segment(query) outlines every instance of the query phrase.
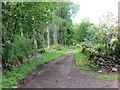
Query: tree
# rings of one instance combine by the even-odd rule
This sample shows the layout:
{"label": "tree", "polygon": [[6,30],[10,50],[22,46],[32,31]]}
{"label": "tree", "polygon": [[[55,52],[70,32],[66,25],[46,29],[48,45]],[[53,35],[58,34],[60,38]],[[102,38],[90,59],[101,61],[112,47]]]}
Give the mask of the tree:
{"label": "tree", "polygon": [[[7,3],[2,2],[2,22],[3,20],[2,27],[3,30],[2,35],[2,47],[4,51],[3,56],[3,60],[5,67],[12,63],[12,60],[17,58],[21,59],[20,61],[27,57],[30,54],[32,54],[38,50],[36,49],[40,49],[43,48],[50,47],[50,45],[56,44],[69,45],[71,41],[71,35],[69,32],[73,31],[72,30],[71,25],[72,27],[72,20],[70,19],[72,12],[70,15],[69,11],[72,10],[73,10],[73,3],[68,2],[62,3],[64,2],[5,2]],[[27,41],[27,40],[30,42],[29,44]],[[62,10],[61,11],[61,12],[58,11]],[[59,37],[60,35],[61,39]],[[23,39],[23,41],[20,40]],[[54,12],[54,16],[53,14]]]}
{"label": "tree", "polygon": [[88,33],[87,34],[87,30],[88,32],[93,23],[89,22],[89,20],[88,19],[84,19],[82,23],[80,24],[74,24],[74,28],[73,26],[74,30],[74,34],[75,32],[74,39],[75,39],[77,43],[83,42],[85,38],[86,38]]}

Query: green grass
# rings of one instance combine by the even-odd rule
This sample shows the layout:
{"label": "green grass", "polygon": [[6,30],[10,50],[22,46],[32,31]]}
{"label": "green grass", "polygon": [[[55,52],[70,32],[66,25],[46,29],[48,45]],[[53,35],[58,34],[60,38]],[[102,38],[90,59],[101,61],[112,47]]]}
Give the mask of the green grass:
{"label": "green grass", "polygon": [[[108,79],[118,79],[119,78],[120,80],[120,76],[116,75],[108,74],[110,75],[102,75],[94,73],[90,73],[86,70],[91,70],[92,69],[89,65],[88,57],[82,53],[81,53],[79,48],[76,48],[75,63],[76,61],[77,68],[81,69],[81,72],[85,75],[86,75],[97,78]],[[81,61],[85,61],[84,60],[88,62],[84,63],[80,63]]]}
{"label": "green grass", "polygon": [[42,54],[42,58],[38,60],[34,60],[32,61],[28,64],[21,66],[20,67],[15,69],[14,71],[8,72],[8,71],[4,73],[4,75],[2,79],[2,88],[11,88],[17,85],[18,84],[18,80],[20,80],[24,78],[25,78],[26,74],[31,71],[35,69],[37,65],[41,64],[45,64],[43,63],[48,62],[58,57],[64,53],[64,52],[68,50],[68,48],[66,48],[62,49],[62,50],[51,53],[44,53]]}
{"label": "green grass", "polygon": [[49,48],[45,48],[45,50],[56,49],[60,49],[64,48],[62,45],[58,44],[57,45],[53,45],[50,47]]}
{"label": "green grass", "polygon": [[92,74],[92,77],[100,78],[105,79],[120,79],[120,76],[116,75],[111,75],[113,74],[109,75],[104,75]]}
{"label": "green grass", "polygon": [[[82,53],[81,53],[79,48],[76,48],[75,61],[78,69],[79,68],[85,70],[89,70],[88,61],[87,63],[88,59],[87,61],[88,57],[87,56]],[[86,63],[79,63],[83,61],[86,61]]]}
{"label": "green grass", "polygon": [[90,76],[95,78],[108,79],[120,79],[120,75],[115,75],[111,74],[107,75],[101,75],[96,73],[92,73],[91,71],[91,73],[83,70],[81,70],[82,74],[87,75],[85,76]]}
{"label": "green grass", "polygon": [[70,56],[72,54],[73,50],[74,49],[70,49],[68,52],[67,56]]}
{"label": "green grass", "polygon": [[66,55],[61,59],[64,60],[65,60],[67,56],[70,56],[72,54],[73,50],[74,49],[70,49]]}

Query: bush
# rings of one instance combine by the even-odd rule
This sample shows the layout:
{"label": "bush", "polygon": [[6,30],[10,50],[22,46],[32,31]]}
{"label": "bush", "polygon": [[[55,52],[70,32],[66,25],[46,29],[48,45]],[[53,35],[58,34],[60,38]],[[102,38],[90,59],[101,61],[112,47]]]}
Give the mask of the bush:
{"label": "bush", "polygon": [[44,53],[45,51],[45,49],[41,48],[43,49],[38,49],[37,52],[40,53]]}
{"label": "bush", "polygon": [[3,59],[3,65],[5,69],[7,67],[11,68],[12,62],[14,59],[20,59],[18,60],[22,63],[24,61],[21,61],[29,55],[29,54],[33,54],[34,52],[34,50],[33,45],[34,47],[32,40],[29,39],[23,36],[16,35],[14,39],[14,42],[12,43],[9,41],[8,40],[5,44],[4,42],[3,49],[2,57]]}
{"label": "bush", "polygon": [[59,44],[55,45],[54,45],[49,48],[50,49],[58,49],[59,50],[63,48],[63,46]]}
{"label": "bush", "polygon": [[16,37],[13,43],[14,47],[14,51],[15,53],[14,54],[14,58],[18,58],[18,59],[22,60],[28,56],[29,55],[34,53],[34,48],[33,41],[29,39],[22,36],[16,36]]}
{"label": "bush", "polygon": [[100,53],[105,53],[105,49],[106,50],[104,45],[102,44],[96,44],[94,49],[96,50]]}
{"label": "bush", "polygon": [[13,44],[11,43],[9,42],[11,41],[5,41],[7,42],[3,45],[2,50],[2,64],[4,69],[6,67],[4,66],[10,67],[14,54]]}

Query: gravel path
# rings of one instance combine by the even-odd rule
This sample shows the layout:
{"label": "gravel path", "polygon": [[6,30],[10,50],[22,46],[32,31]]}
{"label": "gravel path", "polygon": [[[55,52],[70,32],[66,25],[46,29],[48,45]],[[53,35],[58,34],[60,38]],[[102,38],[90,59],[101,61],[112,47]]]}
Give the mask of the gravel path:
{"label": "gravel path", "polygon": [[68,54],[68,52],[64,53],[63,55],[56,59],[43,65],[39,65],[34,71],[30,72],[26,78],[20,82],[19,88],[118,88],[118,81],[116,80],[100,79],[98,79],[83,75],[84,74],[81,74],[80,70],[77,69],[75,63],[74,57],[75,53],[75,51],[73,51],[73,53],[69,56],[66,57],[66,54]]}

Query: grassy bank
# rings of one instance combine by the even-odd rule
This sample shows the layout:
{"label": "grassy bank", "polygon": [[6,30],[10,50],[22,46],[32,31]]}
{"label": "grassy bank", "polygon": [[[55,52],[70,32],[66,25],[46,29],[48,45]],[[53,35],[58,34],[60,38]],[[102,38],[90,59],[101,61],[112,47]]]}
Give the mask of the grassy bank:
{"label": "grassy bank", "polygon": [[[96,73],[91,72],[91,73],[86,70],[90,70],[93,69],[93,68],[90,67],[90,63],[87,56],[82,53],[81,53],[79,48],[76,48],[75,60],[77,67],[77,68],[81,69],[81,72],[86,75],[97,78],[110,79],[118,79],[119,78],[120,80],[120,75],[118,78],[118,75],[111,75],[113,74],[106,75],[102,75],[98,73],[97,74],[97,70]],[[94,68],[95,70],[96,68],[96,66],[94,66]],[[92,66],[93,66],[93,65],[92,64]]]}
{"label": "grassy bank", "polygon": [[5,72],[5,73],[2,79],[2,88],[11,88],[17,85],[18,84],[18,80],[20,80],[24,78],[25,78],[26,74],[31,71],[35,69],[37,65],[41,64],[45,64],[44,63],[52,60],[58,57],[64,53],[64,52],[68,50],[68,48],[63,48],[65,49],[62,49],[58,51],[51,53],[44,53],[42,54],[42,58],[39,58],[41,59],[31,61],[29,64],[24,65],[17,68],[13,71],[9,72]]}
{"label": "grassy bank", "polygon": [[75,61],[78,69],[79,68],[85,70],[89,70],[88,63],[88,59],[87,61],[88,57],[87,56],[80,52],[79,48],[76,48]]}
{"label": "grassy bank", "polygon": [[119,75],[115,74],[116,75],[112,74],[107,74],[109,75],[105,74],[107,75],[102,75],[96,72],[97,73],[93,72],[95,73],[91,72],[90,72],[83,70],[81,70],[82,74],[92,77],[96,78],[107,79],[120,79],[120,75],[118,74]]}
{"label": "grassy bank", "polygon": [[65,58],[71,55],[73,51],[73,49],[70,49],[66,55],[65,53],[65,56],[61,59],[63,60],[67,59]]}

